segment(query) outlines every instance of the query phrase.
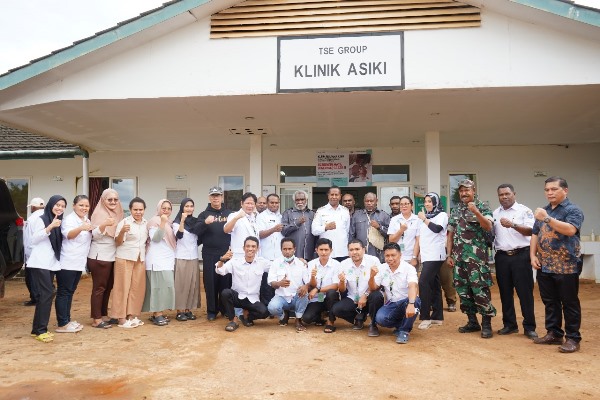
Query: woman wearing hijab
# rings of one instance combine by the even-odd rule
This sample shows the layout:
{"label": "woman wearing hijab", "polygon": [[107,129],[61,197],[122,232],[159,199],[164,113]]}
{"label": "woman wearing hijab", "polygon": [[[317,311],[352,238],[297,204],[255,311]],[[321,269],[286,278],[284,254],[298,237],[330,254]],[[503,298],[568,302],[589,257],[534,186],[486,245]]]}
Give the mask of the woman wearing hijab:
{"label": "woman wearing hijab", "polygon": [[446,258],[446,236],[448,220],[448,215],[444,212],[438,193],[430,192],[425,197],[424,201],[425,211],[418,212],[418,217],[423,225],[420,229],[420,239],[417,245],[421,256],[422,268],[419,280],[419,295],[421,299],[421,309],[419,329],[427,329],[432,325],[443,325],[443,307],[439,274],[441,266]]}
{"label": "woman wearing hijab", "polygon": [[195,320],[196,316],[192,313],[191,309],[198,308],[200,293],[198,255],[198,236],[192,231],[198,219],[193,216],[195,204],[191,198],[184,198],[181,203],[180,208],[173,222],[173,229],[176,234],[177,243],[175,253],[175,307],[177,310],[176,320],[180,321]]}
{"label": "woman wearing hijab", "polygon": [[144,300],[146,284],[145,275],[145,263],[146,244],[148,239],[147,220],[143,218],[146,207],[145,200],[135,196],[129,203],[129,208],[131,215],[118,222],[115,233],[115,243],[117,247],[115,256],[114,275],[114,283],[112,293],[111,323],[113,318],[118,320],[118,327],[128,329],[135,328],[144,324],[139,318]]}
{"label": "woman wearing hijab", "polygon": [[56,272],[57,289],[55,305],[58,326],[55,332],[62,333],[74,333],[82,330],[83,326],[76,321],[71,321],[70,314],[73,295],[78,285],[82,272],[85,271],[87,257],[90,247],[92,226],[88,217],[90,205],[88,197],[84,195],[77,195],[73,203],[73,212],[66,216],[61,224],[62,242],[60,261],[62,270]]}
{"label": "woman wearing hijab", "polygon": [[54,335],[47,330],[52,306],[54,272],[61,270],[60,261],[62,242],[62,236],[60,228],[64,211],[67,204],[65,198],[59,195],[54,195],[49,199],[41,217],[33,221],[31,242],[32,250],[28,262],[28,266],[31,270],[32,279],[38,287],[39,295],[35,308],[31,334],[38,340],[46,343],[52,341]]}
{"label": "woman wearing hijab", "polygon": [[110,323],[119,323],[115,320],[109,322],[108,313],[108,303],[113,284],[113,274],[116,250],[115,237],[117,223],[124,218],[124,212],[117,191],[109,188],[104,190],[99,201],[90,218],[93,228],[91,246],[88,256],[87,265],[92,277],[91,309],[92,327],[103,329],[112,327]]}
{"label": "woman wearing hijab", "polygon": [[146,292],[142,311],[149,311],[153,312],[151,319],[156,326],[167,326],[168,321],[163,314],[164,310],[175,309],[175,289],[174,274],[176,239],[169,218],[172,212],[172,203],[166,199],[162,199],[158,202],[156,215],[148,223],[148,235],[150,239],[146,255]]}

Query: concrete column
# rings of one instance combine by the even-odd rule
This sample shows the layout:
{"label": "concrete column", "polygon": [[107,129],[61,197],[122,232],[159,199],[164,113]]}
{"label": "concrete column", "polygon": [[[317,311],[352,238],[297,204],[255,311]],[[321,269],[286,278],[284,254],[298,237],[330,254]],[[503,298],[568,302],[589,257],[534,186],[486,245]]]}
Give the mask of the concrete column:
{"label": "concrete column", "polygon": [[425,133],[426,166],[427,186],[427,192],[432,191],[438,193],[440,192],[441,179],[440,172],[441,165],[440,156],[440,135],[438,131],[430,131]]}
{"label": "concrete column", "polygon": [[83,163],[82,190],[84,195],[89,196],[89,158],[87,157],[83,157]]}
{"label": "concrete column", "polygon": [[249,180],[248,184],[250,191],[258,197],[262,194],[262,135],[250,135],[250,159]]}

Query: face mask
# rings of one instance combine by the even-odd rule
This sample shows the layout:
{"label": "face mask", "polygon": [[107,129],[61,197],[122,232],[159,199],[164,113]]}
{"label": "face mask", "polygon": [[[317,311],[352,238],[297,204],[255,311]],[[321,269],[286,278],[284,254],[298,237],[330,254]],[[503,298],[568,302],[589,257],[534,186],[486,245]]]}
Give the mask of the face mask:
{"label": "face mask", "polygon": [[292,257],[287,258],[289,257],[283,257],[285,262],[290,263],[294,260],[294,256],[290,256]]}

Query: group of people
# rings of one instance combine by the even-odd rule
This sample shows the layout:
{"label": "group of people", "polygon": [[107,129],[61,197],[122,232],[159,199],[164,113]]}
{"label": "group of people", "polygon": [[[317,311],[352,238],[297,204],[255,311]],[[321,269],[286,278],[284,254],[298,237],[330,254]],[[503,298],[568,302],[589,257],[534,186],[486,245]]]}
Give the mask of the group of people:
{"label": "group of people", "polygon": [[[496,268],[503,313],[503,327],[496,333],[504,335],[518,332],[513,296],[515,288],[520,301],[525,335],[539,344],[558,344],[561,352],[579,351],[581,312],[577,295],[579,263],[579,236],[583,215],[580,209],[569,201],[567,181],[557,176],[545,181],[545,191],[549,204],[534,211],[516,202],[514,186],[505,183],[497,188],[500,207],[494,211],[477,198],[473,181],[461,180],[458,190],[460,201],[448,216],[437,193],[431,192],[424,197],[424,208],[415,215],[411,197],[393,197],[390,201],[391,215],[378,208],[376,193],[365,194],[363,210],[355,208],[353,197],[332,186],[328,191],[328,204],[314,211],[307,208],[308,194],[302,190],[293,194],[294,206],[280,213],[280,198],[274,193],[262,199],[251,193],[243,194],[239,212],[228,210],[224,204],[222,188],[210,187],[208,207],[195,218],[193,199],[184,199],[173,222],[170,218],[173,206],[166,198],[159,201],[155,215],[148,221],[144,218],[145,202],[136,196],[129,204],[130,216],[125,217],[116,190],[106,189],[89,220],[89,200],[84,196],[76,196],[70,216],[61,218],[68,203],[60,196],[53,196],[36,218],[32,213],[26,229],[27,270],[31,271],[30,280],[38,289],[32,333],[40,341],[53,340],[47,328],[51,308],[54,274],[57,280],[56,309],[59,332],[78,332],[83,326],[70,318],[70,303],[82,272],[88,268],[92,276],[91,315],[94,327],[105,329],[111,327],[134,328],[145,323],[139,319],[141,311],[152,312],[151,321],[160,327],[169,323],[165,310],[177,310],[177,321],[197,318],[191,311],[199,306],[198,244],[202,244],[203,275],[208,321],[215,321],[220,313],[228,320],[225,329],[233,333],[241,324],[251,327],[257,319],[276,317],[281,325],[287,325],[292,311],[295,315],[295,329],[301,333],[310,323],[323,327],[325,333],[334,333],[338,317],[350,322],[357,331],[364,328],[369,314],[368,336],[379,336],[379,326],[394,328],[397,343],[407,343],[415,320],[420,317],[419,330],[443,324],[442,285],[450,312],[456,310],[455,292],[460,296],[460,308],[469,320],[457,330],[464,333],[481,331],[481,338],[492,338],[491,318],[497,315],[489,294],[492,281],[487,248],[494,243]],[[536,268],[540,293],[546,309],[546,336],[537,338],[533,302],[533,272]],[[561,327],[564,312],[565,332]],[[482,314],[481,325],[476,314]]]}

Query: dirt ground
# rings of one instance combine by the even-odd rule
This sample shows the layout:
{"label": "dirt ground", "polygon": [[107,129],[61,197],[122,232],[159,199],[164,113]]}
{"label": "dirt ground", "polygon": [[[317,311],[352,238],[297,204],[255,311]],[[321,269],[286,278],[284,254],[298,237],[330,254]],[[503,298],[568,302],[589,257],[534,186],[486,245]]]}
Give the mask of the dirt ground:
{"label": "dirt ground", "polygon": [[[305,333],[296,333],[292,325],[280,328],[275,320],[257,321],[253,328],[240,327],[235,333],[224,332],[224,318],[208,323],[204,307],[198,311],[199,317],[196,321],[179,322],[174,320],[164,328],[149,324],[129,330],[114,327],[105,331],[89,327],[89,299],[91,279],[82,279],[74,299],[71,317],[87,326],[78,334],[56,334],[54,342],[45,345],[29,336],[34,308],[21,305],[28,297],[24,282],[12,280],[7,283],[6,297],[0,301],[0,399],[196,399],[200,398],[221,399],[297,399],[310,398],[351,399],[518,399],[541,398],[582,399],[600,398],[600,346],[600,285],[584,280],[580,287],[583,315],[581,352],[561,355],[556,346],[535,345],[522,334],[481,339],[479,333],[459,334],[456,328],[466,321],[461,312],[445,313],[445,325],[424,331],[414,329],[407,345],[397,345],[389,329],[381,329],[382,335],[376,338],[367,338],[367,331],[353,331],[345,321],[339,321],[336,334],[324,334],[321,327],[310,326]],[[543,308],[536,288],[536,314],[539,334],[545,334]],[[493,302],[500,311],[498,293],[494,286]],[[500,315],[493,320],[494,331],[501,327]],[[56,322],[53,310],[50,326],[54,329]]]}

